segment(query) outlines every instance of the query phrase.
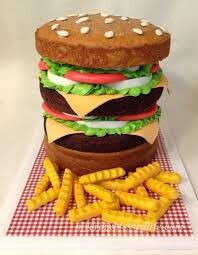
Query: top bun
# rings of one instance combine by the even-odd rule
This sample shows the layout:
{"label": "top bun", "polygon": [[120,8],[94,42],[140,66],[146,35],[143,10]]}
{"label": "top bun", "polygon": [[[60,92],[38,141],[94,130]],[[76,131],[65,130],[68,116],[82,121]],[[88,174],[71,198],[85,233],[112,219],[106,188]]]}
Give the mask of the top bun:
{"label": "top bun", "polygon": [[39,54],[52,60],[59,63],[67,63],[73,65],[92,68],[109,68],[130,67],[139,65],[150,64],[157,62],[168,56],[170,47],[170,34],[166,32],[163,28],[154,25],[147,21],[125,17],[109,15],[101,13],[95,14],[82,14],[70,15],[52,20],[37,29],[35,36],[36,36],[36,47]]}

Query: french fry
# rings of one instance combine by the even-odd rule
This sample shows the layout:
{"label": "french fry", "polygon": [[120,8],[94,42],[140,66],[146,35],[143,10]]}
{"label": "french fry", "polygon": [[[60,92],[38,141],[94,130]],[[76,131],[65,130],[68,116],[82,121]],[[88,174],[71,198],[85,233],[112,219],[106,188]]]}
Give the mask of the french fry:
{"label": "french fry", "polygon": [[38,195],[45,191],[46,191],[50,184],[50,180],[46,173],[45,173],[37,184],[34,191],[35,195]]}
{"label": "french fry", "polygon": [[124,191],[128,192],[128,187],[126,186],[126,182],[124,180],[118,179],[113,179],[115,180],[110,180],[99,182],[98,185],[102,186],[104,188],[111,190],[117,190]]}
{"label": "french fry", "polygon": [[101,215],[103,209],[109,208],[113,210],[116,210],[120,208],[119,201],[117,198],[116,200],[110,203],[103,201],[95,202],[87,205],[81,208],[75,209],[71,209],[69,212],[69,218],[71,222],[79,222]]}
{"label": "french fry", "polygon": [[65,169],[64,173],[63,178],[61,189],[58,198],[54,207],[54,211],[58,216],[62,216],[66,213],[70,199],[72,194],[73,182],[73,176],[72,172],[68,169]]}
{"label": "french fry", "polygon": [[60,189],[60,179],[54,166],[51,161],[50,161],[48,157],[46,157],[43,162],[43,165],[46,171],[47,176],[48,176],[53,187],[57,189]]}
{"label": "french fry", "polygon": [[46,191],[45,191],[37,196],[36,196],[32,198],[27,200],[26,203],[27,208],[29,212],[31,212],[48,203],[54,200],[58,197],[60,190],[61,189],[50,188]]}
{"label": "french fry", "polygon": [[116,194],[119,199],[121,204],[135,207],[136,208],[143,210],[152,211],[156,211],[160,208],[160,204],[159,200],[154,199],[149,197],[143,197],[139,195],[125,192],[120,191],[116,191]]}
{"label": "french fry", "polygon": [[147,217],[155,219],[157,221],[166,213],[171,206],[175,200],[172,200],[165,197],[160,197],[160,207],[157,211],[153,212],[155,211],[150,211],[147,213]]}
{"label": "french fry", "polygon": [[102,212],[102,220],[106,222],[111,223],[117,224],[123,226],[130,227],[128,228],[139,229],[148,232],[154,232],[156,229],[156,220],[154,219],[146,217],[148,216],[137,215],[132,213],[120,211],[117,211],[108,209],[104,209]]}
{"label": "french fry", "polygon": [[93,184],[88,184],[83,186],[85,191],[90,194],[96,197],[101,200],[105,201],[106,202],[111,202],[116,199],[115,194],[110,191],[106,189],[101,186]]}
{"label": "french fry", "polygon": [[157,175],[160,171],[160,164],[157,162],[155,162],[153,163],[141,168],[137,168],[136,171],[137,172],[131,173],[130,172],[128,178],[125,179],[125,182],[129,189],[133,188],[140,185],[145,181],[150,178]]}
{"label": "french fry", "polygon": [[77,209],[78,208],[84,207],[87,203],[86,202],[83,186],[77,181],[75,181],[74,184],[74,195],[75,201],[77,205]]}
{"label": "french fry", "polygon": [[145,187],[143,186],[145,185],[141,185],[134,187],[134,190],[136,194],[144,197],[149,197],[149,195]]}
{"label": "french fry", "polygon": [[79,178],[79,182],[82,184],[89,184],[112,179],[118,178],[125,175],[125,172],[123,168],[119,167],[117,168],[110,169],[106,170],[103,170],[96,172],[84,175]]}
{"label": "french fry", "polygon": [[175,172],[163,171],[162,171],[154,178],[162,182],[172,184],[178,184],[181,182],[181,178],[182,179],[180,174]]}
{"label": "french fry", "polygon": [[175,200],[176,199],[179,197],[179,194],[177,190],[173,187],[158,180],[151,178],[145,182],[145,185],[148,190],[149,189],[154,192],[160,195],[161,196],[167,197],[167,198]]}

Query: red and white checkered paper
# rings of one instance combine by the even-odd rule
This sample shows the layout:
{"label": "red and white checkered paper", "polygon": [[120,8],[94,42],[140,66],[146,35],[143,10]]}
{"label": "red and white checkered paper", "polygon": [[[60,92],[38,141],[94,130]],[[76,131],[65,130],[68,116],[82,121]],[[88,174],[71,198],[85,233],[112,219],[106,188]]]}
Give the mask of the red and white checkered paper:
{"label": "red and white checkered paper", "polygon": [[[158,223],[156,233],[146,233],[139,230],[130,229],[126,227],[119,226],[102,222],[100,217],[93,218],[89,220],[79,223],[70,223],[67,214],[63,217],[57,217],[53,212],[54,201],[51,203],[43,207],[32,213],[28,213],[25,204],[27,199],[33,196],[35,186],[45,171],[42,166],[42,162],[46,155],[44,148],[42,144],[33,166],[29,177],[20,199],[17,207],[9,227],[7,231],[7,235],[12,236],[189,236],[193,234],[192,230],[186,210],[183,200],[179,198],[162,218]],[[158,140],[158,148],[155,160],[160,162],[162,169],[171,171],[172,169],[171,163],[167,152],[162,134],[160,134]],[[128,206],[122,206],[122,210],[139,214],[145,214],[145,212]],[[76,206],[73,198],[69,205],[69,209]],[[94,202],[95,200],[92,196],[87,197],[88,202]],[[150,192],[150,196],[155,197],[156,199],[156,194]]]}

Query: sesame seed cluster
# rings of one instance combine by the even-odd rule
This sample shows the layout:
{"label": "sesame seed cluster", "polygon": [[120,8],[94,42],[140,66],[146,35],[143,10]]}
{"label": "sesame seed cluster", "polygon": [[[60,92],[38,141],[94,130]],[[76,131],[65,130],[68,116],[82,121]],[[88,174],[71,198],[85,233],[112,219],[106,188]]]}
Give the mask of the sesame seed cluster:
{"label": "sesame seed cluster", "polygon": [[[82,24],[86,22],[91,20],[91,16],[89,14],[85,13],[81,13],[79,14],[74,14],[68,15],[65,17],[61,17],[54,19],[52,19],[48,22],[59,21],[65,22],[71,17],[75,17],[76,15],[77,19],[74,21],[76,25],[77,24]],[[108,31],[104,32],[103,36],[108,39],[112,38],[116,36],[116,33],[112,30],[108,30],[108,24],[112,24],[112,23],[116,22],[114,18],[108,16],[110,16],[111,15],[104,13],[95,13],[96,15],[100,15],[104,20],[104,24],[107,24],[107,30]],[[151,24],[148,20],[140,19],[140,24],[141,28],[133,27],[132,26],[130,32],[134,33],[141,36],[144,36],[144,28],[149,26]],[[51,25],[51,30],[55,31],[59,37],[66,37],[70,36],[70,33],[66,30],[61,30],[60,27],[60,23],[53,23],[55,24]],[[83,35],[90,33],[91,33],[92,29],[88,26],[83,26],[79,27],[79,33]],[[167,32],[163,27],[159,27],[154,30],[156,36],[162,36],[164,32],[165,33]],[[124,22],[130,21],[129,20],[129,18],[125,16],[121,16],[120,19]]]}

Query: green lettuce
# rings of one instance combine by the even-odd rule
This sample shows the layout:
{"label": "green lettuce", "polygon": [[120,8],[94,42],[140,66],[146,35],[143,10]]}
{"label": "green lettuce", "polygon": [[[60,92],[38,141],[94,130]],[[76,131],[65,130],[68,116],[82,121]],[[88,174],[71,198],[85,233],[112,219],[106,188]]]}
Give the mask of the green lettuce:
{"label": "green lettuce", "polygon": [[[48,80],[47,73],[46,71],[40,71],[39,77],[43,86],[49,89],[53,89],[58,91],[62,91],[66,93],[74,94],[79,95],[91,95],[89,94],[99,95],[110,94],[108,95],[118,94],[132,96],[136,97],[140,95],[141,94],[149,94],[151,90],[151,89],[155,88],[158,83],[160,82],[162,75],[162,71],[161,68],[158,72],[148,75],[152,75],[152,77],[150,81],[146,84],[140,87],[127,88],[119,90],[103,85],[99,85],[99,84],[96,85],[85,83],[74,82],[74,84],[66,86],[56,84]],[[56,65],[60,65],[61,64],[53,63]]]}
{"label": "green lettuce", "polygon": [[[159,119],[161,115],[161,109],[159,106],[158,109],[156,113],[152,116],[141,120],[129,121],[122,127],[118,128],[91,128],[87,126],[86,127],[86,120],[84,120],[85,124],[80,124],[74,121],[63,120],[55,117],[51,115],[46,112],[44,112],[43,116],[54,120],[60,123],[77,131],[82,131],[85,135],[89,136],[93,136],[102,137],[108,135],[120,134],[119,135],[125,134],[129,134],[136,131],[149,124]],[[87,121],[91,121],[92,120],[87,120]]]}

